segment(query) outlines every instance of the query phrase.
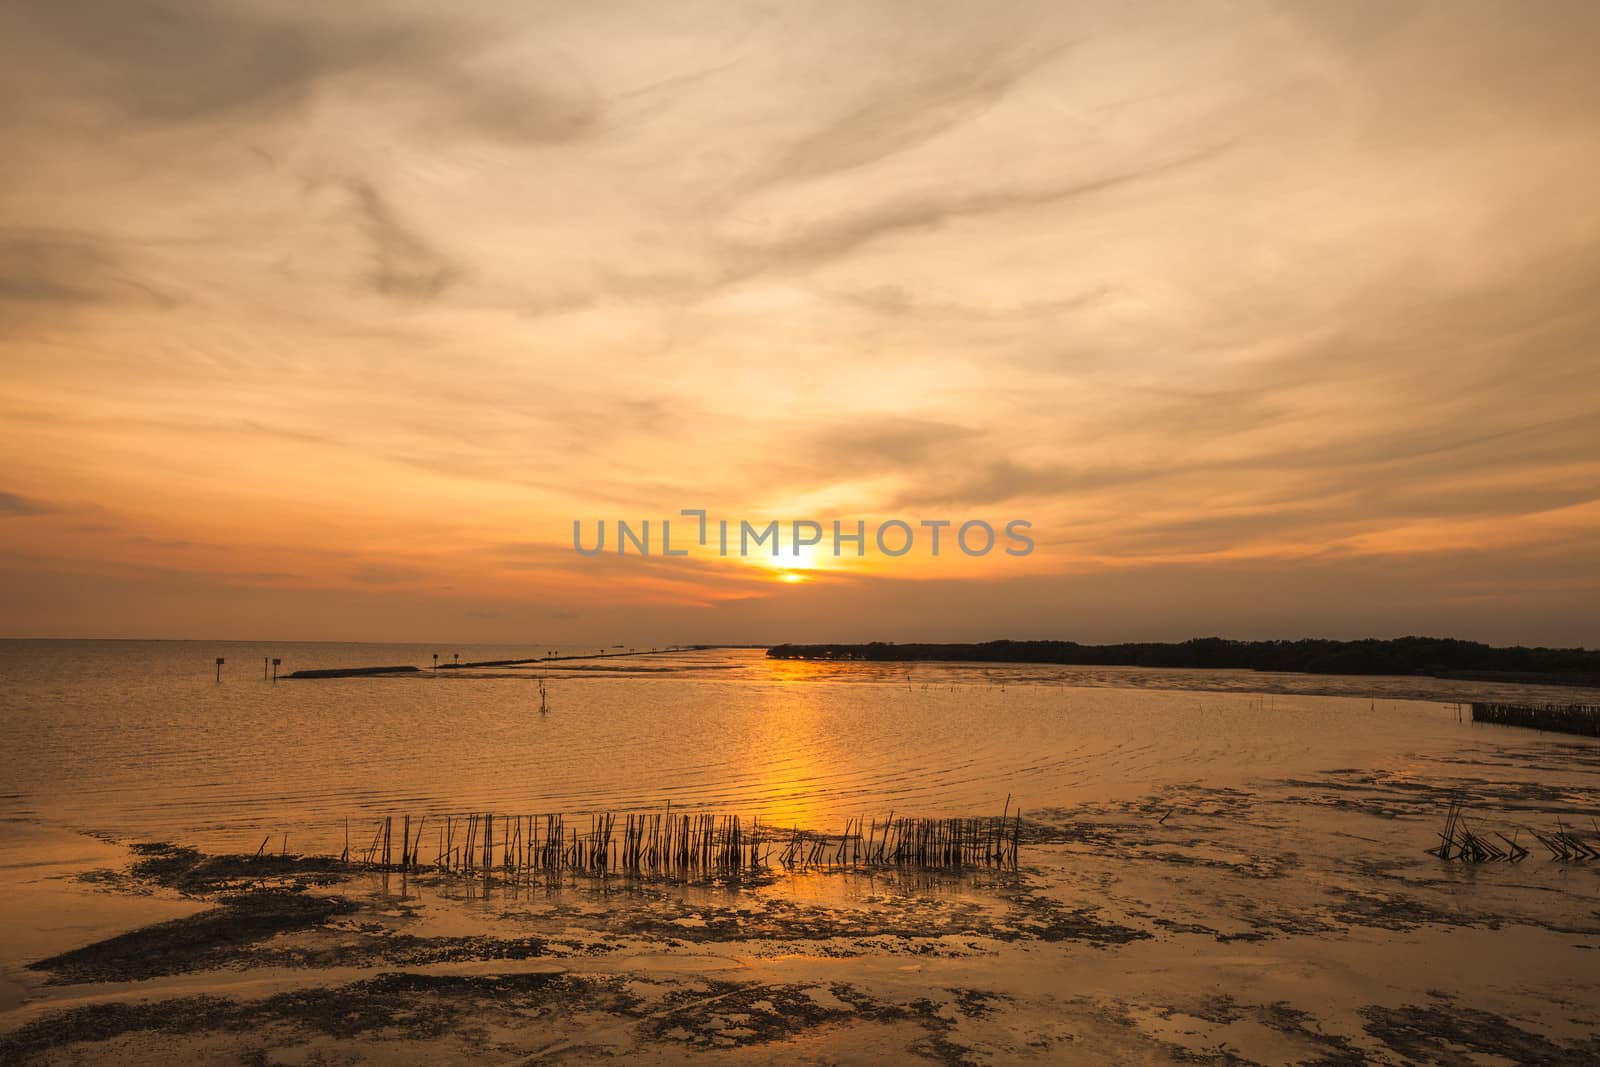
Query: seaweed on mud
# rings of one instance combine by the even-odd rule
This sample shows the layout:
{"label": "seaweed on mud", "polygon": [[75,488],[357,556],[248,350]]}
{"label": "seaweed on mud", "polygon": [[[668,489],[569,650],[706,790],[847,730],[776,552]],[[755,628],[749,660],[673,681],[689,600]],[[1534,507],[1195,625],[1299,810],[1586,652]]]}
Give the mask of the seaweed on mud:
{"label": "seaweed on mud", "polygon": [[1206,997],[1197,1005],[1186,1008],[1185,1013],[1214,1024],[1223,1025],[1237,1021],[1246,1017],[1246,1012],[1233,997],[1225,994],[1215,994]]}
{"label": "seaweed on mud", "polygon": [[1523,1029],[1501,1015],[1476,1009],[1452,1006],[1409,1006],[1394,1008],[1375,1005],[1361,1009],[1366,1031],[1409,1060],[1456,1067],[1477,1064],[1479,1055],[1495,1055],[1520,1063],[1549,1065],[1555,1067],[1590,1065],[1600,1060],[1600,1036],[1562,1043]]}
{"label": "seaweed on mud", "polygon": [[1317,1048],[1319,1054],[1313,1059],[1300,1061],[1300,1067],[1363,1067],[1369,1059],[1343,1035],[1328,1033],[1322,1030],[1311,1013],[1294,1007],[1284,1000],[1256,1007],[1255,1016],[1262,1024],[1282,1033],[1293,1035]]}
{"label": "seaweed on mud", "polygon": [[0,1064],[19,1064],[52,1049],[73,1044],[104,1041],[132,1032],[147,1031],[167,1036],[202,1032],[237,1026],[238,1006],[235,1001],[220,997],[200,995],[149,1002],[115,1002],[92,1004],[48,1014],[0,1037]]}
{"label": "seaweed on mud", "polygon": [[[1216,826],[1199,820],[1221,817],[1231,819],[1237,816],[1193,798],[1181,809],[1159,804],[1138,811],[1139,818],[1092,821],[1079,818],[1067,823],[1034,826],[1034,844],[1082,845],[1101,857],[1221,870],[1256,879],[1278,879],[1301,866],[1300,856],[1292,850],[1230,858],[1198,854],[1194,851],[1214,847],[1220,835]],[[1249,817],[1251,825],[1258,828],[1272,828],[1253,808]],[[1244,804],[1237,798],[1227,798],[1229,804]],[[1067,813],[1057,813],[1060,818],[1067,818]]]}
{"label": "seaweed on mud", "polygon": [[953,987],[948,990],[954,997],[957,1009],[960,1013],[968,1018],[984,1018],[994,1014],[996,1003],[1009,1003],[1012,998],[1004,994],[977,989]]}
{"label": "seaweed on mud", "polygon": [[701,988],[677,990],[667,996],[662,1005],[640,1028],[648,1037],[708,1047],[731,1047],[771,1043],[825,1024],[855,1017],[856,1007],[842,1000],[832,1005],[810,994],[816,987],[800,985],[773,985],[706,980]]}
{"label": "seaweed on mud", "polygon": [[136,878],[192,896],[207,896],[269,884],[327,885],[343,880],[349,872],[338,860],[330,857],[266,854],[254,855],[206,855],[191,847],[159,843],[144,843],[129,846],[134,853],[142,857],[132,865],[131,874]]}
{"label": "seaweed on mud", "polygon": [[592,943],[575,948],[567,944],[553,945],[542,937],[528,936],[516,938],[474,937],[423,937],[384,931],[357,931],[356,940],[343,940],[327,945],[288,945],[260,947],[248,951],[249,966],[303,968],[392,966],[415,967],[454,962],[523,960],[537,958],[567,958],[575,955],[598,956],[614,951],[614,944]]}
{"label": "seaweed on mud", "polygon": [[578,1010],[606,1010],[627,1014],[638,1004],[621,979],[550,973],[531,973],[479,976],[393,972],[335,989],[307,989],[279,994],[244,1006],[254,1015],[295,1023],[335,1037],[352,1037],[385,1030],[409,1038],[431,1038],[458,1031],[463,1017],[490,1003],[502,1009],[555,1005]]}
{"label": "seaweed on mud", "polygon": [[1500,920],[1484,916],[1445,911],[1413,898],[1397,895],[1380,895],[1347,888],[1334,888],[1329,891],[1337,899],[1331,911],[1335,920],[1349,925],[1400,932],[1410,931],[1428,924],[1461,927],[1501,928]]}
{"label": "seaweed on mud", "polygon": [[1166,827],[1185,835],[1199,835],[1205,828],[1194,821],[1221,820],[1232,822],[1246,818],[1259,827],[1273,827],[1271,822],[1263,822],[1257,793],[1240,789],[1180,784],[1166,787],[1157,794],[1137,800],[1106,805],[1041,809],[1022,824],[1021,840],[1026,844],[1088,844],[1114,847],[1131,835],[1148,836],[1155,826]]}
{"label": "seaweed on mud", "polygon": [[1091,906],[1070,908],[1050,898],[1035,894],[1026,894],[1013,897],[1013,904],[1026,916],[1020,920],[1012,919],[1009,928],[984,930],[986,936],[1002,941],[1040,940],[1045,942],[1080,941],[1100,947],[1150,939],[1153,935],[1148,932],[1098,918],[1098,909]]}
{"label": "seaweed on mud", "polygon": [[160,889],[170,889],[188,897],[206,898],[258,888],[326,886],[346,880],[350,873],[343,863],[329,857],[272,854],[208,856],[191,847],[161,842],[134,843],[127,847],[137,858],[127,870],[93,869],[77,874],[78,881],[143,896]]}
{"label": "seaweed on mud", "polygon": [[[863,898],[858,907],[827,907],[781,898],[715,905],[661,899],[645,907],[617,908],[597,916],[584,911],[558,912],[570,927],[585,928],[598,919],[597,934],[646,938],[675,945],[737,942],[847,942],[878,951],[931,953],[941,938],[973,937],[1006,941],[1041,940],[1080,940],[1098,943],[1118,943],[1149,935],[1097,919],[1093,908],[1068,910],[1048,898],[1028,892],[1025,881],[1011,880],[1001,898],[1008,906],[1003,913],[972,900],[886,893]],[[828,955],[824,946],[814,950]]]}
{"label": "seaweed on mud", "polygon": [[374,1037],[421,1040],[459,1033],[489,1005],[506,1012],[553,1006],[567,1012],[599,1010],[635,1016],[639,1005],[620,979],[535,973],[491,976],[430,975],[391,973],[343,986],[292,991],[257,1000],[241,1001],[212,996],[189,996],[150,1002],[103,1003],[69,1009],[41,1017],[0,1038],[0,1063],[21,1063],[50,1050],[72,1044],[103,1041],[139,1031],[166,1037],[216,1031],[250,1031],[278,1022],[338,1038]]}
{"label": "seaweed on mud", "polygon": [[357,906],[340,897],[325,897],[284,889],[265,889],[224,897],[218,907],[193,915],[148,926],[27,964],[31,970],[52,972],[54,982],[129,981],[206,969],[236,956],[242,948],[282,933],[317,926],[334,916],[355,911]]}
{"label": "seaweed on mud", "polygon": [[133,864],[133,873],[142,878],[164,884],[190,870],[204,858],[197,849],[187,846],[179,846],[164,842],[133,843],[128,848],[134,855],[144,857]]}
{"label": "seaweed on mud", "polygon": [[[1150,851],[1130,853],[1131,857],[1180,866],[1186,866],[1226,871],[1242,877],[1265,880],[1282,878],[1301,865],[1297,852],[1286,851],[1271,855],[1258,855],[1239,860],[1191,855],[1179,852]],[[1200,847],[1208,843],[1202,840],[1193,840],[1182,844],[1188,847]]]}
{"label": "seaweed on mud", "polygon": [[971,1050],[950,1040],[949,1033],[955,1023],[940,1014],[941,1005],[923,998],[904,1004],[886,1003],[872,999],[845,982],[822,985],[743,983],[707,979],[699,989],[676,991],[667,998],[663,1008],[646,1018],[640,1030],[647,1037],[708,1049],[744,1047],[782,1041],[816,1027],[848,1021],[909,1021],[921,1026],[928,1032],[908,1047],[913,1054],[955,1067],[965,1067],[973,1062]]}
{"label": "seaweed on mud", "polygon": [[[1311,1013],[1293,1007],[1286,1001],[1267,1003],[1243,1003],[1228,995],[1212,995],[1195,1002],[1164,1005],[1154,1013],[1165,1020],[1180,1014],[1221,1027],[1247,1020],[1297,1039],[1316,1050],[1311,1057],[1293,1060],[1295,1067],[1362,1067],[1369,1059],[1343,1035],[1325,1032]],[[1092,1002],[1092,1009],[1100,1017],[1123,1029],[1146,1037],[1161,1050],[1161,1055],[1172,1062],[1239,1065],[1243,1067],[1261,1067],[1258,1063],[1222,1042],[1212,1046],[1198,1049],[1148,1034],[1125,1003]]]}
{"label": "seaweed on mud", "polygon": [[984,910],[972,902],[909,898],[875,900],[871,909],[839,909],[809,906],[788,900],[768,900],[758,907],[730,907],[697,909],[704,925],[688,926],[652,915],[635,916],[624,928],[631,934],[667,933],[690,943],[742,940],[780,941],[881,938],[914,939],[984,933],[993,920]]}
{"label": "seaweed on mud", "polygon": [[1210,927],[1195,923],[1175,920],[1143,911],[1131,911],[1130,915],[1148,921],[1157,928],[1173,934],[1213,937],[1219,940],[1227,940],[1226,935]]}
{"label": "seaweed on mud", "polygon": [[[1072,1002],[1088,1013],[1114,1027],[1146,1041],[1171,1062],[1240,1065],[1253,1065],[1221,1044],[1212,1049],[1194,1050],[1177,1043],[1159,1039],[1147,1033],[1127,1002],[1096,1000],[1080,996]],[[1160,1017],[1169,1017],[1181,1009],[1169,1006],[1156,1012]]]}
{"label": "seaweed on mud", "polygon": [[972,1050],[951,1040],[946,1029],[935,1029],[926,1036],[910,1044],[906,1050],[922,1058],[945,1064],[949,1067],[974,1067],[979,1061],[973,1058]]}

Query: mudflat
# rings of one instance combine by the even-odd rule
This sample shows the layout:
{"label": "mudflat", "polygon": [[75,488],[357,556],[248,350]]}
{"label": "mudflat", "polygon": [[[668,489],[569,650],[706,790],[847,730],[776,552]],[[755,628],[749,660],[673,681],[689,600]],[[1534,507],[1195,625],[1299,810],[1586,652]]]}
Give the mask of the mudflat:
{"label": "mudflat", "polygon": [[[1022,1063],[1035,1062],[1385,1063],[1592,1062],[1600,1055],[1600,865],[1559,859],[1531,835],[1560,826],[1581,836],[1600,818],[1600,745],[1515,742],[1512,734],[1493,759],[1460,759],[1452,772],[1340,767],[1230,787],[1169,783],[1145,795],[1030,813],[1017,869],[772,868],[729,879],[462,876],[353,869],[330,857],[208,855],[178,843],[68,844],[80,835],[51,835],[58,863],[5,867],[19,899],[62,915],[84,909],[112,919],[7,949],[0,1062],[36,1064],[574,1062]],[[1470,863],[1430,855],[1452,799],[1475,829],[1530,846],[1523,861]]]}

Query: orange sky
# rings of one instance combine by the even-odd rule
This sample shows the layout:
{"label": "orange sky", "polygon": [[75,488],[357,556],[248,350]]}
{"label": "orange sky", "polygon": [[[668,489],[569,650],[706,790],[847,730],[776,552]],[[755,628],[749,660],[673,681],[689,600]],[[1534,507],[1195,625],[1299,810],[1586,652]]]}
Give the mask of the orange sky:
{"label": "orange sky", "polygon": [[[1507,642],[1599,645],[1600,323],[1598,8],[1588,3],[638,4],[325,4],[111,0],[0,12],[0,136],[7,147],[0,188],[0,635],[581,642],[1058,637],[1085,640],[1437,633]],[[578,558],[571,521],[662,519],[696,506],[728,519],[1030,519],[1038,550],[1025,558],[910,555],[798,570],[709,559]]]}

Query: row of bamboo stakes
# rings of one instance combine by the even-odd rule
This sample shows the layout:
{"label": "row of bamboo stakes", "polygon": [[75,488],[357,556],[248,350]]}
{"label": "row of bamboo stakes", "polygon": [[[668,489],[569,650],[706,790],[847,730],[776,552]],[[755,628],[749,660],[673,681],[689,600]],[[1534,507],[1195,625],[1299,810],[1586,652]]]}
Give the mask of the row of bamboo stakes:
{"label": "row of bamboo stakes", "polygon": [[1600,736],[1600,705],[1557,704],[1525,705],[1498,703],[1475,702],[1471,706],[1472,722],[1484,722],[1594,737]]}
{"label": "row of bamboo stakes", "polygon": [[776,829],[738,816],[663,813],[591,814],[586,827],[559,814],[533,815],[482,814],[380,818],[367,846],[352,850],[347,819],[342,863],[373,869],[521,878],[543,873],[621,874],[689,878],[752,873],[768,869],[876,866],[928,868],[1017,867],[1020,852],[1021,812],[1012,813],[1008,810],[999,817],[967,818],[852,818],[840,835]]}

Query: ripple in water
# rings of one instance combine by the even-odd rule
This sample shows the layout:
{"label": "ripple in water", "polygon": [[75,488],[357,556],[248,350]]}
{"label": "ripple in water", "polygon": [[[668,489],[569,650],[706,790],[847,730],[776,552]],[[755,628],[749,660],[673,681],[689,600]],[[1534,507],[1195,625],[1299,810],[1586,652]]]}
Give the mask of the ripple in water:
{"label": "ripple in water", "polygon": [[[288,832],[297,848],[337,848],[344,825],[385,814],[518,813],[711,809],[779,824],[837,829],[851,815],[997,813],[1008,795],[1034,809],[1147,792],[1162,783],[1234,784],[1322,769],[1453,757],[1494,746],[1493,730],[1460,725],[1449,702],[1475,699],[1594,700],[1588,693],[1446,681],[1026,665],[848,664],[767,661],[759,650],[718,650],[479,672],[268,683],[255,670],[261,656],[283,657],[285,669],[431,661],[433,646],[265,645],[183,642],[54,642],[0,641],[0,743],[9,756],[0,778],[0,819],[46,819],[123,838],[177,839],[216,849],[253,849],[266,834]],[[462,647],[462,660],[516,658],[547,651],[538,649]],[[546,678],[552,710],[539,714],[539,674]],[[219,686],[211,660],[219,653],[229,660]]]}

